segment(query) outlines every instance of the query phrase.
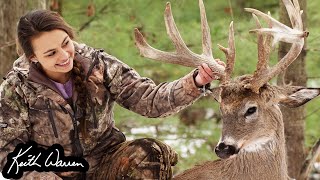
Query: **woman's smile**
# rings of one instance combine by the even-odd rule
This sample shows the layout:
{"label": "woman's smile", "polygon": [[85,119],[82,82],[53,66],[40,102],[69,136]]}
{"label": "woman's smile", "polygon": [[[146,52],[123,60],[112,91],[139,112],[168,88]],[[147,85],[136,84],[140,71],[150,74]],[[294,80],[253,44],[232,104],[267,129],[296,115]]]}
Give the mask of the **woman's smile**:
{"label": "woman's smile", "polygon": [[67,60],[61,63],[55,65],[58,66],[60,68],[68,68],[71,63],[70,56]]}

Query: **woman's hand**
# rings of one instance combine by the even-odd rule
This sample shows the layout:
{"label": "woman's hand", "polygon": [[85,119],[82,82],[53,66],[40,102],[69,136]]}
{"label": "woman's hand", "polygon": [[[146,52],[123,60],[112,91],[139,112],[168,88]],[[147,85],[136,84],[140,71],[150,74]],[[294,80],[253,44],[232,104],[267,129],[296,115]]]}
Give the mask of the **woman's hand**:
{"label": "woman's hand", "polygon": [[[199,87],[200,87],[209,83],[213,81],[218,79],[218,76],[214,75],[214,73],[209,66],[205,63],[204,63],[200,65],[202,66],[198,66],[199,71],[196,77],[195,78],[195,84]],[[217,63],[223,66],[226,66],[224,62],[219,59],[216,59]]]}

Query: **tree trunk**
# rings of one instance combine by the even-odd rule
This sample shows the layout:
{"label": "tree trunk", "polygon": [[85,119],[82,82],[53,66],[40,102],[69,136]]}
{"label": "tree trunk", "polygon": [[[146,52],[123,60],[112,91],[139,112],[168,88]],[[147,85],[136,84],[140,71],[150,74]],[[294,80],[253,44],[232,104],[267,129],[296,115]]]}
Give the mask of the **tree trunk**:
{"label": "tree trunk", "polygon": [[1,21],[0,30],[0,60],[1,58],[0,65],[0,74],[1,80],[0,80],[2,83],[2,78],[12,66],[13,61],[17,58],[16,47],[15,48],[16,27],[16,23],[20,16],[23,15],[27,6],[27,2],[24,0],[1,0],[0,3],[0,17]]}
{"label": "tree trunk", "polygon": [[[282,107],[281,108],[283,115],[284,123],[285,127],[286,145],[288,160],[288,170],[290,178],[297,178],[305,158],[304,143],[304,117],[305,115],[304,110],[304,106],[293,109]],[[306,50],[305,51],[306,43],[305,46],[298,58],[290,65],[284,73],[278,76],[278,85],[289,84],[300,86],[306,86],[307,76],[305,68],[305,64]],[[286,9],[281,0],[280,1],[280,21],[289,26],[291,26],[290,20],[287,13]],[[278,54],[279,56],[279,60],[287,53],[292,44],[280,43]],[[301,8],[304,11],[302,17],[305,30],[307,21],[306,14],[306,0],[298,0]]]}
{"label": "tree trunk", "polygon": [[0,3],[0,20],[1,18],[0,25],[0,79],[0,84],[3,80],[2,79],[5,75],[12,67],[13,62],[18,56],[16,50],[15,42],[16,36],[16,28],[18,19],[29,10],[34,9],[42,9],[46,8],[47,0],[27,0],[29,1],[23,0],[1,0]]}
{"label": "tree trunk", "polygon": [[49,0],[28,0],[28,3],[27,10],[40,9],[48,9],[49,7]]}

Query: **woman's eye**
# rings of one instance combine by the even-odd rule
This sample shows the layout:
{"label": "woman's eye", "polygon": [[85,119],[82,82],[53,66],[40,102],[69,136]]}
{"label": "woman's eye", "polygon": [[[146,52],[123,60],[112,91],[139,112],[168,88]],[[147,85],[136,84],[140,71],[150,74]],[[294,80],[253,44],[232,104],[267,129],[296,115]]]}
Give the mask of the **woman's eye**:
{"label": "woman's eye", "polygon": [[68,45],[69,41],[66,41],[64,44],[64,46]]}
{"label": "woman's eye", "polygon": [[256,112],[257,108],[258,107],[251,107],[246,111],[245,116],[249,116]]}
{"label": "woman's eye", "polygon": [[57,52],[53,51],[51,52],[47,55],[48,57],[52,56]]}

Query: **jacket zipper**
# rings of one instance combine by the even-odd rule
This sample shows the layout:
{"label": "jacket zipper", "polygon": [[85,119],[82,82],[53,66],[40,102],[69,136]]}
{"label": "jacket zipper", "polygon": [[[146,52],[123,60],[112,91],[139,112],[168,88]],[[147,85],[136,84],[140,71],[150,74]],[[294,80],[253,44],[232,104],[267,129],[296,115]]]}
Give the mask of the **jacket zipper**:
{"label": "jacket zipper", "polygon": [[50,100],[48,99],[46,99],[45,102],[47,106],[47,108],[49,119],[51,123],[53,130],[55,138],[58,138],[58,135],[56,126],[54,120],[53,113],[51,109]]}
{"label": "jacket zipper", "polygon": [[72,105],[74,106],[74,112],[73,114],[66,109],[61,105],[60,104],[61,109],[65,112],[63,113],[69,114],[70,118],[71,117],[74,129],[74,139],[72,140],[74,144],[75,149],[76,149],[75,155],[79,157],[83,156],[83,148],[81,146],[79,138],[79,133],[76,119],[75,115],[76,117],[76,112],[77,110],[76,105]]}
{"label": "jacket zipper", "polygon": [[78,127],[76,117],[77,107],[74,102],[73,107],[74,105],[74,111],[73,115],[68,111],[69,114],[72,120],[74,128],[74,143],[76,150],[75,155],[79,157],[82,157],[83,155],[83,149],[80,142],[79,135]]}

